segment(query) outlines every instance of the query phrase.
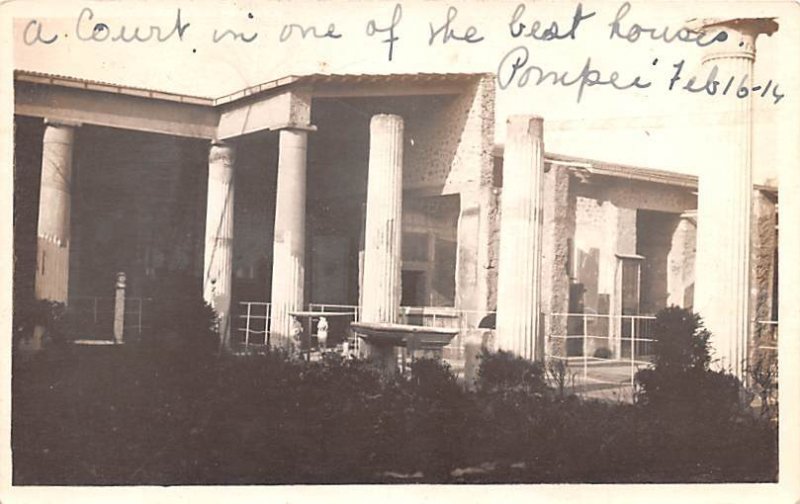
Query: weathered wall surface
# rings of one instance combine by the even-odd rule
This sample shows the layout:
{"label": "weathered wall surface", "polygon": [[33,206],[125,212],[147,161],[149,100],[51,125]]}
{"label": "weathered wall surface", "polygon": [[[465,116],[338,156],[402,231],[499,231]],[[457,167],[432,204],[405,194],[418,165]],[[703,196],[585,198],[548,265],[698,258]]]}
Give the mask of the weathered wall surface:
{"label": "weathered wall surface", "polygon": [[776,254],[778,235],[776,228],[777,222],[776,194],[755,190],[753,196],[753,212],[751,234],[752,245],[751,250],[751,319],[753,323],[753,330],[751,334],[751,360],[758,357],[756,350],[759,345],[777,346],[777,341],[773,339],[775,332],[775,326],[763,322],[777,320],[775,292],[775,282]]}
{"label": "weathered wall surface", "polygon": [[[649,313],[662,307],[671,299],[686,301],[687,289],[693,282],[693,267],[694,241],[693,228],[676,226],[679,214],[696,208],[696,199],[689,189],[639,181],[627,181],[616,178],[592,179],[574,184],[577,202],[575,240],[577,281],[584,285],[584,306],[599,313],[611,313],[615,302],[617,254],[639,254],[644,256],[641,313]],[[661,218],[646,219],[638,226],[641,236],[637,238],[637,210],[661,213]]]}
{"label": "weathered wall surface", "polygon": [[542,309],[545,315],[545,330],[550,337],[557,336],[549,340],[550,352],[554,355],[565,355],[567,342],[559,337],[567,336],[567,318],[560,316],[553,316],[554,313],[569,313],[570,271],[573,239],[575,235],[576,215],[576,200],[570,192],[571,179],[568,166],[560,165],[549,165],[544,177],[544,188],[542,270]]}
{"label": "weathered wall surface", "polygon": [[461,209],[459,217],[456,288],[457,294],[456,307],[473,312],[469,323],[477,325],[484,313],[496,309],[497,269],[497,259],[499,251],[499,204],[493,179],[494,169],[493,153],[495,92],[493,77],[484,75],[460,100],[464,103],[457,109],[465,117],[460,142],[453,164],[453,170],[445,183],[445,190],[454,190],[458,186],[461,196]]}
{"label": "weathered wall surface", "polygon": [[676,213],[682,213],[689,210],[696,209],[697,205],[696,197],[693,193],[694,189],[636,180],[628,180],[618,177],[590,176],[587,183],[576,185],[576,195],[603,201],[607,201],[619,208],[640,209]]}

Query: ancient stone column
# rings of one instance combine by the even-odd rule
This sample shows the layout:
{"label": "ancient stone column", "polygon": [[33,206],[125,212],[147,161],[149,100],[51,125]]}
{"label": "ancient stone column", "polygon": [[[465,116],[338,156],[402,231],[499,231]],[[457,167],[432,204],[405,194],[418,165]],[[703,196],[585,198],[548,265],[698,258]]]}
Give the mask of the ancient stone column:
{"label": "ancient stone column", "polygon": [[71,181],[75,126],[46,121],[43,140],[42,164],[38,226],[37,266],[35,278],[35,294],[37,299],[44,299],[66,303],[68,297],[70,231]]}
{"label": "ancient stone column", "polygon": [[542,118],[530,116],[512,116],[508,119],[503,174],[504,180],[501,207],[501,220],[496,341],[498,349],[506,350],[529,359],[543,359],[544,353],[540,339],[542,234],[544,161],[543,132]]}
{"label": "ancient stone column", "polygon": [[234,171],[235,153],[231,144],[216,142],[211,145],[209,156],[208,193],[207,199],[203,286],[205,299],[217,312],[219,324],[220,343],[223,348],[227,348],[230,342],[231,328],[231,306],[234,218]]}
{"label": "ancient stone column", "polygon": [[308,131],[303,129],[282,129],[279,134],[279,151],[272,276],[270,338],[271,344],[287,348],[292,345],[292,318],[288,313],[302,310],[304,304],[306,212],[306,183],[307,141]]}
{"label": "ancient stone column", "polygon": [[747,363],[747,344],[751,325],[750,314],[750,238],[752,203],[752,92],[756,37],[762,33],[770,34],[777,30],[777,24],[772,19],[736,19],[724,21],[705,21],[698,29],[710,33],[726,31],[727,40],[709,45],[702,64],[710,73],[715,67],[722,87],[732,75],[737,92],[715,98],[719,106],[709,126],[709,156],[700,171],[698,192],[697,251],[695,309],[703,318],[712,335],[711,342],[720,365],[740,378],[744,376]]}
{"label": "ancient stone column", "polygon": [[[397,323],[401,298],[402,232],[402,182],[404,123],[402,118],[396,115],[380,114],[372,117],[370,124],[370,143],[365,234],[363,289],[361,322]],[[380,347],[373,345],[365,345],[365,352],[368,358],[379,361],[388,372],[396,368],[394,347]]]}

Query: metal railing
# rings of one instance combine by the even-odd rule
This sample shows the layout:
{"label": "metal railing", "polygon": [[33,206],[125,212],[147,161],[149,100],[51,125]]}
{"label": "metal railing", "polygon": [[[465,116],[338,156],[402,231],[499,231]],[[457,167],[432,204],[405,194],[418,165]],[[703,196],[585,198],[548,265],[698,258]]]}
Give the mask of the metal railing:
{"label": "metal railing", "polygon": [[620,315],[585,313],[556,313],[550,315],[547,331],[548,337],[548,353],[550,358],[564,360],[570,363],[581,362],[583,381],[619,385],[628,382],[632,387],[635,383],[635,374],[639,369],[651,366],[655,340],[651,334],[652,323],[656,317],[648,315]]}
{"label": "metal railing", "polygon": [[[108,296],[74,296],[69,299],[68,311],[72,316],[79,339],[113,340],[113,333],[115,298]],[[144,330],[149,327],[145,322],[145,313],[150,311],[152,299],[140,297],[126,297],[124,313],[124,335],[126,339],[135,338],[140,339]]]}
{"label": "metal railing", "polygon": [[[555,313],[546,318],[547,358],[563,359],[569,363],[581,362],[584,381],[614,385],[628,384],[633,385],[636,372],[640,369],[651,366],[654,340],[651,335],[651,327],[655,316],[643,315],[618,315],[583,313]],[[450,362],[458,362],[464,359],[464,346],[467,333],[471,330],[478,329],[485,317],[495,314],[491,311],[463,310],[450,307],[404,306],[400,308],[400,324],[459,329],[459,333],[443,350],[443,357]],[[270,303],[264,302],[244,301],[239,303],[240,310],[238,331],[244,335],[242,343],[246,346],[254,344],[269,345]],[[308,311],[323,313],[328,312],[350,312],[354,314],[354,321],[360,321],[361,311],[357,305],[312,303],[308,305]]]}
{"label": "metal railing", "polygon": [[238,342],[244,344],[246,350],[251,345],[268,346],[270,342],[270,334],[271,304],[267,302],[243,301],[238,303],[240,311],[237,317],[239,324],[237,324],[237,333],[243,333],[243,341]]}
{"label": "metal railing", "polygon": [[766,351],[777,352],[778,348],[778,321],[772,320],[758,320],[756,323],[756,329],[759,335],[757,346],[757,349]]}
{"label": "metal railing", "polygon": [[317,311],[322,313],[327,312],[350,312],[354,314],[354,321],[360,321],[360,309],[357,305],[336,304],[332,304],[310,303],[308,306],[309,311]]}
{"label": "metal railing", "polygon": [[406,306],[400,308],[401,323],[412,325],[458,329],[458,333],[449,344],[443,348],[443,358],[453,363],[464,359],[464,349],[467,332],[478,328],[481,322],[486,316],[495,314],[491,311],[465,310],[448,307],[416,307]]}
{"label": "metal railing", "polygon": [[[403,324],[459,329],[459,334],[444,349],[444,357],[451,360],[463,359],[464,349],[464,335],[467,330],[477,328],[483,318],[493,312],[470,310],[461,310],[450,307],[418,307],[402,306],[399,311],[400,317],[399,322]],[[269,345],[270,302],[242,301],[239,305],[237,331],[241,336],[241,342],[246,347],[253,344],[264,345]],[[360,307],[356,305],[341,304],[309,303],[308,311],[323,313],[328,312],[344,312],[353,313],[355,321],[360,321],[361,317]],[[357,337],[354,345],[358,345]]]}

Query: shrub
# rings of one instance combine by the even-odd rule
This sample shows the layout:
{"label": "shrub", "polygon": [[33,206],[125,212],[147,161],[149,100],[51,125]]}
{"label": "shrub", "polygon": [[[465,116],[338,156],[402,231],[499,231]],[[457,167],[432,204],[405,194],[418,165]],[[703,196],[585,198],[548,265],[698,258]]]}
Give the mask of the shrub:
{"label": "shrub", "polygon": [[659,312],[653,325],[654,349],[654,368],[637,371],[636,380],[638,387],[636,399],[639,404],[655,407],[672,416],[689,415],[710,420],[729,418],[739,410],[742,389],[741,384],[736,377],[725,372],[709,370],[710,356],[708,345],[711,334],[703,325],[700,316],[688,310],[672,306]]}
{"label": "shrub", "polygon": [[692,369],[707,370],[710,362],[710,355],[708,344],[711,333],[704,328],[700,316],[688,310],[675,306],[671,306],[660,311],[657,315],[652,327],[654,342],[655,368],[664,371],[670,370],[687,371]]}
{"label": "shrub", "polygon": [[777,359],[774,355],[768,354],[766,355],[762,354],[757,357],[748,369],[748,373],[752,380],[754,392],[760,397],[760,412],[763,417],[772,418],[777,418],[778,410],[778,372]]}
{"label": "shrub", "polygon": [[595,358],[604,359],[611,359],[612,357],[612,353],[610,349],[606,347],[600,347],[595,350],[594,355]]}
{"label": "shrub", "polygon": [[27,302],[15,303],[14,310],[14,322],[15,328],[13,342],[15,346],[23,339],[32,337],[35,327],[40,326],[44,328],[44,345],[61,345],[75,338],[75,321],[73,315],[69,312],[65,303],[48,300],[30,300]]}
{"label": "shrub", "polygon": [[431,359],[417,359],[411,366],[410,374],[383,381],[379,402],[380,408],[373,418],[376,426],[372,459],[374,467],[382,470],[412,474],[422,472],[425,480],[442,481],[447,479],[451,470],[462,464],[465,459],[465,445],[468,439],[467,434],[471,419],[472,402],[446,363]]}
{"label": "shrub", "polygon": [[568,361],[562,359],[552,358],[548,360],[546,367],[548,381],[555,390],[559,399],[564,399],[568,396],[566,392],[568,385],[574,388],[574,381],[575,375],[571,372]]}
{"label": "shrub", "polygon": [[219,349],[218,317],[212,307],[203,299],[201,290],[197,280],[186,276],[177,276],[164,280],[154,297],[154,307],[153,326],[150,344],[171,354],[188,354],[192,356],[210,355]]}
{"label": "shrub", "polygon": [[[158,366],[135,346],[77,347],[65,361],[33,359],[18,363],[14,373],[13,412],[14,484],[215,484],[370,483],[396,480],[387,473],[422,474],[425,482],[453,482],[453,468],[491,468],[485,473],[462,471],[458,482],[607,482],[768,481],[776,479],[777,429],[769,422],[746,416],[711,422],[673,407],[659,409],[560,397],[546,392],[544,385],[530,386],[539,367],[505,353],[489,354],[482,360],[484,385],[476,392],[466,392],[444,363],[422,359],[412,364],[411,375],[385,379],[365,361],[344,359],[332,354],[317,362],[296,361],[283,351],[208,360],[207,372],[194,372],[194,366]],[[673,388],[695,386],[698,379],[706,388],[694,393],[697,404],[714,400],[714,395],[730,386],[730,375],[694,370],[674,375],[686,380]],[[63,360],[65,351],[52,353]]]}
{"label": "shrub", "polygon": [[478,389],[484,391],[522,391],[527,393],[542,394],[546,392],[548,388],[545,378],[545,369],[541,363],[528,360],[506,351],[491,352],[484,349],[479,356],[480,362],[477,384]]}

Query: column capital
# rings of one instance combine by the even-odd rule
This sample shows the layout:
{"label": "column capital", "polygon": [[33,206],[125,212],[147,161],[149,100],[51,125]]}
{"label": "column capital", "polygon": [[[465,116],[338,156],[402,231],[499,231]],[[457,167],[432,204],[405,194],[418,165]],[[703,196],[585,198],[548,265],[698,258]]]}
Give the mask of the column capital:
{"label": "column capital", "polygon": [[507,135],[513,131],[517,132],[519,134],[528,134],[536,138],[543,138],[543,118],[535,115],[510,115],[507,120]]}
{"label": "column capital", "polygon": [[235,156],[236,152],[235,147],[232,143],[225,141],[214,140],[210,143],[209,152],[209,163],[213,163],[220,160],[227,160],[232,164],[235,160]]}
{"label": "column capital", "polygon": [[715,59],[726,58],[739,58],[755,59],[755,45],[758,35],[763,34],[770,36],[778,30],[779,26],[774,18],[704,18],[691,20],[686,24],[687,29],[697,33],[704,33],[725,32],[725,37],[721,37],[721,33],[717,35],[716,42],[708,46],[708,52],[704,58],[704,62]]}
{"label": "column capital", "polygon": [[289,123],[279,124],[271,129],[275,131],[288,130],[310,132],[316,132],[318,128],[314,125],[310,124],[304,124],[291,122],[287,122]]}
{"label": "column capital", "polygon": [[77,128],[82,126],[83,124],[79,122],[62,120],[56,119],[44,118],[44,123],[46,126],[50,126],[64,128]]}

